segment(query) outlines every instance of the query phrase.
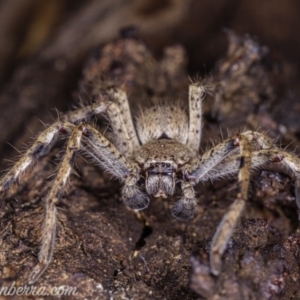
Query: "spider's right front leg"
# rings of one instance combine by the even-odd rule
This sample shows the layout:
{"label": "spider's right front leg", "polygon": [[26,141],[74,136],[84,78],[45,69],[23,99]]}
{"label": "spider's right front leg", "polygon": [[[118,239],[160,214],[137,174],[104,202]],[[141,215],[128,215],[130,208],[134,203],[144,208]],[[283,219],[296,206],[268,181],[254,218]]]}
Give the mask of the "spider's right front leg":
{"label": "spider's right front leg", "polygon": [[83,124],[80,125],[74,128],[70,136],[67,146],[66,153],[61,163],[57,174],[52,184],[52,188],[45,198],[45,219],[42,234],[42,238],[41,247],[38,258],[39,262],[33,269],[29,277],[28,282],[29,284],[33,284],[37,281],[47,268],[52,258],[55,241],[56,233],[57,211],[56,205],[59,203],[62,194],[70,176],[76,153],[80,147],[82,135],[82,130]]}
{"label": "spider's right front leg", "polygon": [[[250,142],[247,136],[242,134],[238,134],[228,139],[206,152],[204,154],[199,162],[195,161],[195,163],[190,166],[190,169],[187,169],[186,178],[192,181],[197,182],[202,179],[207,178],[207,174],[229,155],[236,152],[235,150],[239,145],[239,174],[238,178],[239,184],[239,190],[236,201],[230,206],[228,211],[222,219],[213,238],[211,246],[210,259],[211,269],[212,273],[216,275],[219,274],[221,267],[221,257],[232,234],[234,228],[245,206],[248,196],[248,192],[250,176],[251,160],[252,154]],[[263,143],[260,139],[259,142]]]}
{"label": "spider's right front leg", "polygon": [[[4,176],[0,180],[0,195],[10,188],[13,183],[18,181],[19,177],[38,159],[49,152],[57,139],[59,133],[70,134],[75,127],[72,123],[75,123],[94,115],[100,114],[107,111],[112,120],[115,132],[121,132],[120,137],[123,145],[128,151],[132,150],[127,131],[125,127],[120,109],[118,105],[111,101],[103,100],[99,99],[99,101],[66,114],[61,117],[61,120],[53,124],[41,133],[39,135],[34,143]],[[119,106],[128,114],[129,109],[126,94],[124,91],[117,89],[115,93],[119,97],[116,97],[123,106]],[[135,143],[138,143],[136,135],[132,137]],[[134,130],[131,120],[131,129]],[[134,135],[135,131],[130,134]]]}
{"label": "spider's right front leg", "polygon": [[58,204],[70,176],[76,153],[81,149],[86,153],[91,154],[93,159],[97,159],[100,164],[121,180],[126,182],[123,191],[123,196],[125,204],[137,209],[141,209],[148,205],[149,199],[141,192],[137,186],[138,177],[131,171],[131,167],[124,156],[103,136],[93,127],[85,123],[81,123],[73,129],[67,144],[66,153],[61,163],[57,174],[53,182],[52,187],[45,199],[45,219],[42,236],[41,249],[39,253],[39,262],[34,268],[29,278],[28,282],[32,284],[37,281],[46,269],[51,261],[54,247],[56,233],[57,211],[56,205]]}

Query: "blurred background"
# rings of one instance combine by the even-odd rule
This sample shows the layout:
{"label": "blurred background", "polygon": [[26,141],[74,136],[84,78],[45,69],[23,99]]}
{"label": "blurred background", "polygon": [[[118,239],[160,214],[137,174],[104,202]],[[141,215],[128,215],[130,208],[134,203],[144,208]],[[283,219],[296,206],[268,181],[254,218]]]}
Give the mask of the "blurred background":
{"label": "blurred background", "polygon": [[272,50],[273,56],[285,61],[289,67],[289,89],[294,99],[298,100],[299,90],[300,36],[300,2],[296,0],[279,1],[243,0],[184,0],[90,0],[86,1],[72,0],[9,0],[0,0],[0,159],[13,157],[17,153],[9,144],[19,148],[27,141],[29,136],[35,136],[43,126],[39,120],[50,123],[55,114],[53,107],[63,112],[70,108],[74,99],[73,95],[82,73],[82,67],[87,58],[102,45],[118,36],[120,28],[134,24],[139,28],[140,36],[154,53],[159,57],[163,48],[169,45],[180,44],[186,48],[188,60],[188,73],[192,76],[196,74],[207,75],[212,70],[217,60],[225,54],[228,44],[224,29],[229,28],[241,35],[247,34],[258,37],[260,42]]}

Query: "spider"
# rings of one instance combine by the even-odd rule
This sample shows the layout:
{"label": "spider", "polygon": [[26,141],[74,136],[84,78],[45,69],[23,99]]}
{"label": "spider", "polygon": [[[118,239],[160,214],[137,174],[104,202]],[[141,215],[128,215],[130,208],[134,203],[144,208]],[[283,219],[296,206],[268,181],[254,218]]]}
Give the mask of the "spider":
{"label": "spider", "polygon": [[[193,217],[197,206],[197,198],[193,187],[198,183],[238,173],[238,192],[236,198],[222,219],[212,239],[210,253],[211,274],[218,275],[221,270],[222,255],[247,202],[250,177],[250,170],[271,163],[280,163],[294,173],[296,178],[296,195],[298,206],[300,201],[299,191],[300,183],[300,160],[292,154],[277,148],[271,139],[261,133],[254,131],[246,131],[232,135],[201,155],[199,151],[202,125],[202,103],[206,93],[206,87],[200,82],[192,82],[189,87],[189,115],[177,104],[161,104],[146,108],[141,112],[134,125],[125,91],[118,87],[108,87],[94,103],[71,112],[63,116],[56,122],[41,133],[33,144],[0,181],[0,192],[4,193],[38,158],[48,153],[60,135],[68,135],[66,150],[50,190],[45,198],[45,218],[42,233],[41,247],[38,258],[38,263],[33,269],[28,279],[29,284],[36,282],[51,262],[56,235],[57,205],[68,181],[73,167],[76,154],[80,151],[89,156],[93,161],[122,182],[122,200],[130,209],[141,210],[147,208],[151,196],[165,198],[173,195],[177,186],[182,190],[182,197],[173,204],[171,211],[173,216],[180,219],[189,219]],[[91,125],[83,121],[89,116],[106,113],[116,138],[115,145],[106,138]]]}

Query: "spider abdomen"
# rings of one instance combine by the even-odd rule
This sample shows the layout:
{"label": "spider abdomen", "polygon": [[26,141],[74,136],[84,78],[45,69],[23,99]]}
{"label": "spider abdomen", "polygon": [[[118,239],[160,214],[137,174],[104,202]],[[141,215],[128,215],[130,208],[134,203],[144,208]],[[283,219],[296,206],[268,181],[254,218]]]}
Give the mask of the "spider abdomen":
{"label": "spider abdomen", "polygon": [[169,139],[173,139],[183,144],[186,144],[188,135],[188,116],[185,110],[181,107],[179,103],[174,103],[171,105],[158,105],[145,109],[140,115],[137,121],[137,131],[139,138],[143,145],[153,140],[156,140],[165,137]]}

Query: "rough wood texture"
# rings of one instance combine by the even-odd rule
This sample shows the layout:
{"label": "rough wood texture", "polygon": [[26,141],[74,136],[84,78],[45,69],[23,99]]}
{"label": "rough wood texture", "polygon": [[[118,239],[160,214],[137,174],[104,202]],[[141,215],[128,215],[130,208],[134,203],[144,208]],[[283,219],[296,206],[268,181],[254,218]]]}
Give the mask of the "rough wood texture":
{"label": "rough wood texture", "polygon": [[[92,101],[96,80],[105,75],[100,84],[125,84],[134,112],[152,96],[166,97],[171,100],[179,98],[188,100],[187,62],[190,73],[207,73],[213,65],[214,78],[223,83],[223,98],[217,114],[212,116],[213,102],[209,96],[205,101],[203,148],[210,142],[210,138],[220,138],[220,125],[232,133],[245,127],[267,131],[272,138],[279,138],[286,145],[293,141],[292,149],[299,144],[299,74],[294,64],[299,63],[300,36],[292,35],[299,26],[299,2],[290,0],[282,6],[281,1],[266,2],[256,1],[202,1],[132,1],[88,1],[90,2],[71,1],[63,6],[55,6],[57,18],[44,38],[42,47],[26,45],[26,37],[21,45],[28,50],[20,54],[16,41],[9,44],[18,54],[10,57],[3,55],[8,61],[1,71],[2,79],[0,97],[0,155],[2,167],[4,158],[12,158],[17,154],[5,142],[10,142],[19,149],[42,129],[39,119],[48,123],[52,122],[51,108],[56,107],[62,111],[78,103],[78,94],[85,101]],[[153,200],[149,209],[138,215],[126,209],[120,201],[119,184],[79,157],[78,166],[81,171],[81,177],[74,176],[59,207],[59,223],[53,262],[36,285],[48,287],[66,285],[78,287],[78,298],[179,299],[270,299],[299,299],[299,226],[293,191],[293,180],[284,174],[265,171],[255,174],[251,187],[251,203],[224,257],[224,270],[218,278],[209,275],[208,262],[209,243],[220,220],[236,194],[236,180],[225,179],[213,184],[199,185],[197,190],[199,201],[197,217],[188,223],[175,220],[170,213],[170,201]],[[0,204],[0,229],[1,237],[0,268],[1,286],[8,286],[14,281],[19,285],[26,281],[26,276],[36,262],[41,232],[43,197],[51,181],[48,177],[55,171],[61,147],[57,147],[48,156],[43,158],[34,170],[7,194]],[[238,61],[243,66],[248,60],[247,48],[240,44],[245,54],[238,59],[226,53],[226,35],[219,29],[224,26],[229,26],[239,33],[257,34],[263,43],[271,46],[271,54],[261,54],[241,76],[225,72],[226,66]],[[133,23],[137,24],[147,45],[139,53],[138,42],[125,39],[107,43],[117,37],[120,27]],[[178,65],[168,67],[168,58],[179,52]],[[186,57],[181,46],[165,48],[172,43],[181,43],[187,50]],[[278,59],[278,51],[282,52],[289,60]],[[30,21],[24,31],[30,33]],[[36,8],[36,17],[41,11]]]}

